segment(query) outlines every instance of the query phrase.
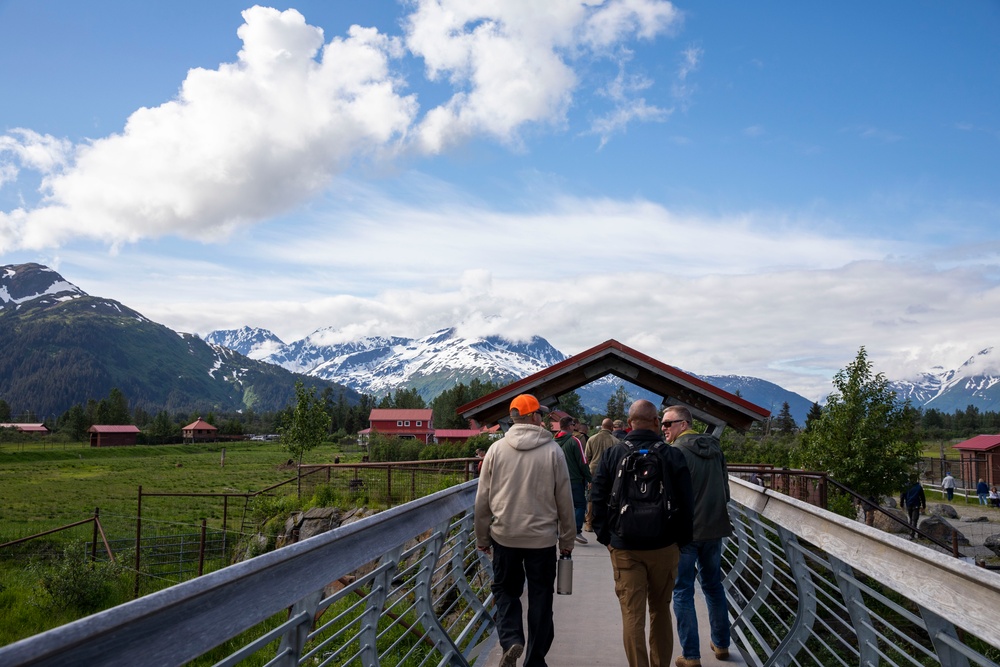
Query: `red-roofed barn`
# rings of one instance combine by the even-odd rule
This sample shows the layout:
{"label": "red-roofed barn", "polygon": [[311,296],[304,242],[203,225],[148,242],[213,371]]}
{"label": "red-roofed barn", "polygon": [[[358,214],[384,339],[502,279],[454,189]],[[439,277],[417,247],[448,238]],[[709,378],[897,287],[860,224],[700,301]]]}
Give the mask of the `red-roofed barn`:
{"label": "red-roofed barn", "polygon": [[90,446],[95,447],[120,446],[129,446],[137,444],[137,439],[140,429],[133,425],[93,425],[87,430],[90,434]]}
{"label": "red-roofed barn", "polygon": [[46,435],[50,433],[49,429],[42,423],[0,423],[0,428],[12,428],[23,433],[35,433],[43,435]]}
{"label": "red-roofed barn", "polygon": [[974,488],[979,479],[984,479],[989,485],[1000,484],[1000,434],[996,435],[980,435],[954,445],[954,449],[961,451],[961,465],[962,477],[967,487]]}
{"label": "red-roofed barn", "polygon": [[433,442],[434,431],[433,422],[433,411],[429,409],[373,409],[369,415],[370,431],[406,439],[415,439],[425,443]]}

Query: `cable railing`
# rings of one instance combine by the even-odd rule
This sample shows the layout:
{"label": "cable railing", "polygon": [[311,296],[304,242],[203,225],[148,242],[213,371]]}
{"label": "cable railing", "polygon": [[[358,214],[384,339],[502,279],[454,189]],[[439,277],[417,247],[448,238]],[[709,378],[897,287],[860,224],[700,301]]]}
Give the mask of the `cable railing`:
{"label": "cable railing", "polygon": [[0,649],[0,665],[237,665],[250,658],[250,665],[476,665],[492,645],[492,629],[489,561],[476,550],[471,512],[477,486],[474,480],[172,587],[10,645]]}
{"label": "cable railing", "polygon": [[[471,517],[477,481],[471,481],[7,646],[0,649],[1,665],[238,665],[445,665],[481,667],[494,643],[490,563],[475,547]],[[784,495],[732,477],[730,514],[736,528],[723,557],[735,646],[753,667],[826,665],[1000,667],[1000,577],[986,569]],[[595,633],[594,642],[612,640]]]}
{"label": "cable railing", "polygon": [[734,639],[751,665],[889,665],[998,666],[1000,646],[1000,577],[990,571],[792,498],[731,478],[732,501],[729,508],[736,530],[723,557]]}

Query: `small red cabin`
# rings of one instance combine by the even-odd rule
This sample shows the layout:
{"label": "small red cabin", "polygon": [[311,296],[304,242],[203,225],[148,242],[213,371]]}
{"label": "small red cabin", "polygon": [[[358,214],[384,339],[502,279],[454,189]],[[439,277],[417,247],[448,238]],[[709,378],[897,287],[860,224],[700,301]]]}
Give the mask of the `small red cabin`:
{"label": "small red cabin", "polygon": [[967,488],[975,488],[979,479],[984,479],[990,486],[1000,484],[1000,435],[979,435],[954,445],[954,449],[961,451],[961,475]]}
{"label": "small red cabin", "polygon": [[87,430],[90,434],[90,447],[124,446],[131,446],[137,444],[137,437],[140,432],[139,428],[133,425],[93,425]]}

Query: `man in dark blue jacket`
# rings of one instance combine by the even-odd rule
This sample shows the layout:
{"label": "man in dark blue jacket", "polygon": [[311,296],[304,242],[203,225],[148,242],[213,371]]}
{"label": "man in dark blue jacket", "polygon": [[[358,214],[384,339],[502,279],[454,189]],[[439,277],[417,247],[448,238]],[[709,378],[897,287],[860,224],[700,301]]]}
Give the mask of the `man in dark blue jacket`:
{"label": "man in dark blue jacket", "polygon": [[[608,546],[615,577],[615,588],[621,607],[625,653],[630,667],[668,667],[673,650],[673,632],[670,609],[671,595],[677,575],[680,545],[690,541],[692,534],[692,493],[691,480],[683,454],[664,443],[658,432],[660,424],[656,406],[644,399],[632,404],[629,411],[631,430],[624,440],[604,452],[591,488],[593,511],[593,527],[599,542]],[[624,539],[612,530],[609,513],[609,503],[615,476],[621,460],[634,449],[654,451],[660,456],[662,477],[672,496],[676,509],[670,521],[664,523],[656,536],[645,540]],[[650,618],[648,650],[645,633],[645,618],[647,604]]]}
{"label": "man in dark blue jacket", "polygon": [[926,499],[924,490],[918,479],[914,479],[910,485],[901,493],[900,500],[900,505],[906,509],[911,528],[910,539],[915,538],[915,531],[912,529],[916,529],[918,524],[921,511],[926,509]]}

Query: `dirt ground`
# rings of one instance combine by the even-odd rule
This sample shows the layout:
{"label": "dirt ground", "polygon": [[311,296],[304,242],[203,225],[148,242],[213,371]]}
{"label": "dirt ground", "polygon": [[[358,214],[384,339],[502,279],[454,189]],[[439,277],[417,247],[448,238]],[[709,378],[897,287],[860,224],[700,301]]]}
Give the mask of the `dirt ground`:
{"label": "dirt ground", "polygon": [[[921,516],[928,516],[934,505],[941,504],[951,505],[958,514],[959,519],[950,519],[943,517],[952,527],[966,537],[970,543],[968,547],[960,547],[964,555],[980,560],[984,559],[993,564],[1000,564],[999,560],[992,551],[982,545],[988,536],[995,534],[1000,534],[1000,509],[971,503],[966,503],[963,499],[957,498],[951,502],[927,499],[928,514]],[[986,517],[988,522],[974,521],[966,521],[974,518]]]}

